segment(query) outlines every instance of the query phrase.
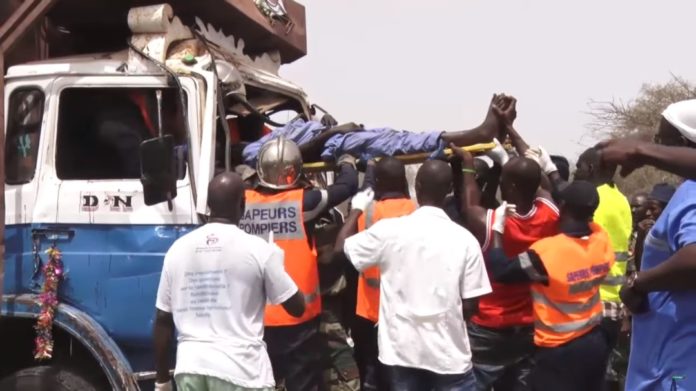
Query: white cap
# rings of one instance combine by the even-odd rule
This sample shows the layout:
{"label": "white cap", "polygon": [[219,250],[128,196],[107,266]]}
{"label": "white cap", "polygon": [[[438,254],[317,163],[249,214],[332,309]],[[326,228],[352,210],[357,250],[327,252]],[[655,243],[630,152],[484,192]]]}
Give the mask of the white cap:
{"label": "white cap", "polygon": [[671,104],[663,111],[662,116],[673,126],[687,139],[692,142],[696,143],[696,99],[686,100]]}

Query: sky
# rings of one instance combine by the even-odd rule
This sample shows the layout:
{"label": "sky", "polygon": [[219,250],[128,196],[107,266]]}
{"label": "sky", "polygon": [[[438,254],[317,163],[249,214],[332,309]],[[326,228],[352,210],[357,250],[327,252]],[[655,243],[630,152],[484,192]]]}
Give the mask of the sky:
{"label": "sky", "polygon": [[357,122],[372,126],[386,126],[414,131],[471,129],[482,121],[493,93],[502,92],[513,95],[518,99],[516,127],[531,145],[542,145],[551,153],[563,154],[572,160],[596,141],[588,129],[589,101],[630,100],[637,95],[642,84],[669,81],[672,73],[696,82],[696,53],[693,30],[696,0],[596,0],[574,1],[542,0],[298,0],[306,7],[308,56],[281,68],[281,75],[303,87],[312,101],[329,110],[339,122]]}

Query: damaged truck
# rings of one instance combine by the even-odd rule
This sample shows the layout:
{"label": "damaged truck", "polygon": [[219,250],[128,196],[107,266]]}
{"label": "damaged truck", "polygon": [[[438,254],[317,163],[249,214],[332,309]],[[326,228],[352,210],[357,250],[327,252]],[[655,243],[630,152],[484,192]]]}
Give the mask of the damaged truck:
{"label": "damaged truck", "polygon": [[[4,81],[4,148],[5,246],[0,323],[0,390],[40,386],[53,390],[151,390],[155,374],[151,336],[155,299],[164,253],[175,240],[206,221],[207,184],[216,172],[236,165],[235,144],[256,140],[265,132],[296,117],[312,119],[316,113],[302,89],[278,76],[279,67],[306,54],[304,8],[293,1],[235,0],[175,0],[168,4],[131,0],[10,0],[17,8],[8,10],[0,34],[0,48],[7,49],[9,40],[26,42],[30,49],[15,45],[15,54],[0,51],[0,64],[9,65]],[[11,36],[28,30],[29,38]]]}

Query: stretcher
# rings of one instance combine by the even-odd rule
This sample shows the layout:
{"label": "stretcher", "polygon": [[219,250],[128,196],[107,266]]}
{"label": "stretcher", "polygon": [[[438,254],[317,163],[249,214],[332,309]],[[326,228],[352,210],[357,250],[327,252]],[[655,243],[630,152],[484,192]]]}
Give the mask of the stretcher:
{"label": "stretcher", "polygon": [[[335,164],[332,162],[310,162],[303,165],[304,172],[315,172],[330,171],[335,168]],[[424,152],[422,153],[403,155],[394,156],[406,164],[418,164],[423,162],[429,158],[432,152]],[[495,143],[482,143],[463,147],[463,149],[473,154],[479,154],[490,150],[495,147]],[[446,148],[444,151],[445,156],[450,156],[452,152],[451,148]]]}

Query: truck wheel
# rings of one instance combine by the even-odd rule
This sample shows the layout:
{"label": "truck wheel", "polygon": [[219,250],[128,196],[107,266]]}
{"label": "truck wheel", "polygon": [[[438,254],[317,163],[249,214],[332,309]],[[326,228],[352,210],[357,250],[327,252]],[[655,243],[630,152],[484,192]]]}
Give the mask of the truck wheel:
{"label": "truck wheel", "polygon": [[99,390],[84,378],[78,374],[70,370],[52,366],[39,366],[22,369],[0,380],[0,390],[7,391],[97,391]]}

